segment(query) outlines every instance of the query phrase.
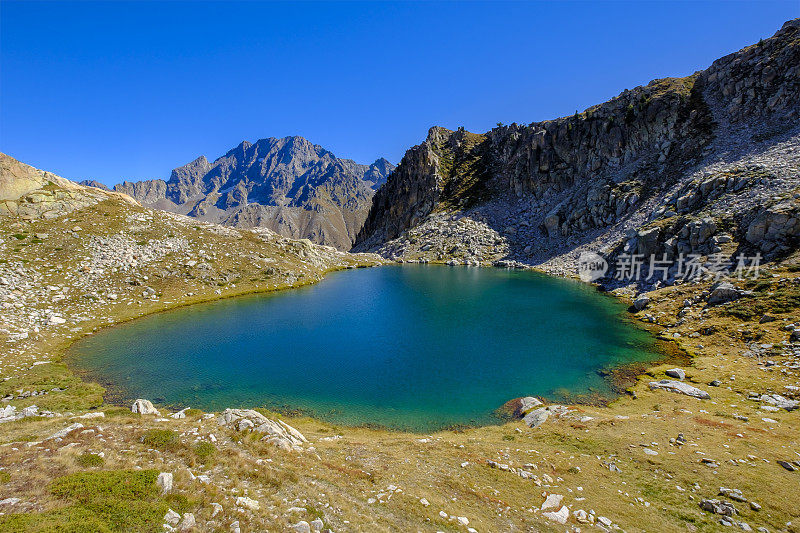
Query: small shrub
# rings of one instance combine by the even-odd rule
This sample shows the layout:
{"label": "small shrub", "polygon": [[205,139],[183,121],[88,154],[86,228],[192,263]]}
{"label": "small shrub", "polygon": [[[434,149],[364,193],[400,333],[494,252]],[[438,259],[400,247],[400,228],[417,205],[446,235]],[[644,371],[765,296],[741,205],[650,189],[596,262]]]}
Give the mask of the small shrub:
{"label": "small shrub", "polygon": [[151,448],[167,451],[172,451],[177,449],[180,445],[180,441],[177,433],[171,430],[163,429],[149,429],[142,438],[142,443]]}
{"label": "small shrub", "polygon": [[98,467],[103,466],[104,462],[104,458],[99,455],[91,453],[83,453],[76,458],[76,461],[79,466],[87,468],[92,467]]}
{"label": "small shrub", "polygon": [[201,462],[205,463],[213,456],[216,451],[216,447],[211,443],[206,441],[202,441],[197,443],[194,447],[194,452],[197,457]]}

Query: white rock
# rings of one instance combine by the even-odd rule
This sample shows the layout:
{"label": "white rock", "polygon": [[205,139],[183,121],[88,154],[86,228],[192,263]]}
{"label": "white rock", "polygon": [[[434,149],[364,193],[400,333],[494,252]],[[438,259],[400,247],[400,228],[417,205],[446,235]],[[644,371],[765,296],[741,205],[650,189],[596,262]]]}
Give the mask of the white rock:
{"label": "white rock", "polygon": [[320,532],[324,526],[324,524],[322,520],[318,518],[314,520],[313,520],[310,524],[312,531],[316,532]]}
{"label": "white rock", "polygon": [[540,509],[544,511],[545,510],[556,508],[560,505],[563,499],[563,495],[557,494],[549,494],[541,506]]}
{"label": "white rock", "polygon": [[185,513],[178,527],[180,531],[188,531],[195,527],[196,521],[193,513]]}
{"label": "white rock", "polygon": [[659,389],[682,394],[701,399],[710,399],[710,394],[700,389],[679,381],[665,380],[659,380],[661,381],[650,382],[649,385],[651,389]]}
{"label": "white rock", "polygon": [[70,433],[76,430],[85,427],[79,423],[75,423],[65,428],[56,432],[46,439],[45,440],[59,439],[63,439],[65,437]]}
{"label": "white rock", "polygon": [[169,472],[162,472],[158,474],[156,482],[157,485],[160,489],[162,494],[166,494],[172,491],[173,483],[173,474]]}
{"label": "white rock", "polygon": [[290,526],[292,529],[298,533],[311,533],[311,528],[308,522],[300,520],[297,524]]}
{"label": "white rock", "polygon": [[425,498],[421,498],[419,501],[422,506],[427,507],[430,505],[429,501]]}
{"label": "white rock", "polygon": [[132,412],[142,414],[144,415],[149,414],[160,416],[160,412],[156,409],[150,401],[145,399],[137,399],[132,406],[131,409]]}
{"label": "white rock", "polygon": [[247,497],[240,496],[236,498],[236,505],[239,507],[243,507],[252,510],[256,511],[260,509],[260,505],[258,501]]}
{"label": "white rock", "polygon": [[76,417],[74,418],[83,419],[103,418],[105,417],[104,412],[90,412]]}
{"label": "white rock", "polygon": [[221,504],[212,502],[210,505],[213,509],[211,517],[215,517],[215,516],[223,511],[223,507]]}
{"label": "white rock", "polygon": [[168,510],[164,517],[164,522],[173,526],[176,526],[180,520],[180,515],[172,509],[168,509]]}
{"label": "white rock", "polygon": [[550,512],[543,512],[541,515],[548,519],[556,522],[560,524],[565,524],[569,517],[569,508],[566,506],[562,506],[558,511]]}

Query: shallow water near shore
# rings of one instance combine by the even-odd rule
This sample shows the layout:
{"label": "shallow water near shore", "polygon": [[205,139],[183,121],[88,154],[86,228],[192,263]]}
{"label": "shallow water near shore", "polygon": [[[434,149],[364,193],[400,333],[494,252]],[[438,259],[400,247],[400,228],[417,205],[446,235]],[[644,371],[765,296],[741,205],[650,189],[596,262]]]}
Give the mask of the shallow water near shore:
{"label": "shallow water near shore", "polygon": [[580,283],[526,271],[423,265],[395,265],[333,273],[317,285],[269,294],[243,297],[183,308],[138,319],[78,340],[69,350],[70,362],[88,377],[110,387],[120,399],[146,398],[172,405],[218,410],[228,407],[264,407],[272,409],[298,409],[336,424],[355,425],[369,424],[416,431],[429,431],[455,425],[480,425],[500,422],[495,410],[514,397],[537,395],[556,400],[574,394],[612,395],[611,387],[596,371],[615,365],[658,359],[652,336],[624,321],[625,305]]}

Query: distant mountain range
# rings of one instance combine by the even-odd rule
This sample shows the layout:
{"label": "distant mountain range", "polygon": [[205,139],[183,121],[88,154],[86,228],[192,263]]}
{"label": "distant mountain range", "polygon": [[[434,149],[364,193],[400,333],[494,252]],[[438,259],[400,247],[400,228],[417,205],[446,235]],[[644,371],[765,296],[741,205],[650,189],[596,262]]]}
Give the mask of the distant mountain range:
{"label": "distant mountain range", "polygon": [[[211,163],[203,156],[181,167],[174,169],[168,181],[158,179],[121,183],[113,189],[131,196],[146,206],[186,215],[207,221],[244,228],[265,227],[291,238],[307,238],[316,243],[334,246],[343,250],[349,250],[368,213],[374,193],[396,167],[382,157],[370,165],[358,164],[351,160],[338,158],[329,151],[299,136],[268,138],[252,143],[245,141]],[[85,180],[84,184],[103,188],[102,184]]]}

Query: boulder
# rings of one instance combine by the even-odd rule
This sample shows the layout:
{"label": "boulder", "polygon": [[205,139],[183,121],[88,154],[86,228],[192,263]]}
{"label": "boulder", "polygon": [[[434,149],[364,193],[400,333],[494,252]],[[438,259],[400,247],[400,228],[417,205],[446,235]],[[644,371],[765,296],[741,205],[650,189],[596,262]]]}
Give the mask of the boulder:
{"label": "boulder", "polygon": [[732,503],[715,499],[708,499],[706,500],[702,500],[699,504],[700,508],[705,511],[724,516],[732,516],[739,513]]}
{"label": "boulder", "polygon": [[309,523],[301,520],[297,523],[289,527],[297,533],[311,533],[311,528]]}
{"label": "boulder", "polygon": [[675,378],[680,380],[684,380],[686,376],[685,371],[682,369],[678,368],[674,368],[672,369],[666,370],[665,373],[667,376]]}
{"label": "boulder", "polygon": [[173,474],[168,472],[160,472],[157,477],[156,483],[160,490],[162,494],[166,494],[172,491],[173,483]]}
{"label": "boulder", "polygon": [[150,401],[145,399],[138,399],[132,404],[131,410],[133,413],[146,414],[151,414],[155,415],[160,416],[160,412],[156,409]]}
{"label": "boulder", "polygon": [[541,505],[540,510],[546,510],[555,508],[559,507],[563,499],[563,495],[557,494],[549,494]]}
{"label": "boulder", "polygon": [[260,503],[256,500],[244,496],[236,497],[236,506],[249,509],[257,512],[260,508]]}
{"label": "boulder", "polygon": [[718,305],[739,299],[744,293],[729,282],[720,282],[715,284],[711,288],[711,292],[707,301],[709,305]]}
{"label": "boulder", "polygon": [[280,420],[274,421],[252,409],[226,409],[218,418],[218,424],[242,431],[251,430],[267,434],[261,439],[287,451],[299,450],[303,444],[309,442],[299,431]]}
{"label": "boulder", "polygon": [[550,512],[541,512],[542,516],[550,520],[560,524],[565,524],[569,517],[569,508],[566,506],[562,506],[558,511]]}
{"label": "boulder", "polygon": [[181,518],[179,514],[170,508],[167,512],[164,517],[164,523],[168,524],[172,526],[176,526],[179,522]]}
{"label": "boulder", "polygon": [[659,389],[686,395],[700,399],[710,399],[710,394],[700,389],[679,381],[665,380],[661,380],[648,383],[651,389]]}
{"label": "boulder", "polygon": [[651,301],[649,297],[645,296],[640,296],[633,302],[633,306],[636,311],[641,311],[647,307]]}
{"label": "boulder", "polygon": [[83,428],[83,424],[75,423],[53,434],[45,440],[62,439],[75,430]]}
{"label": "boulder", "polygon": [[793,400],[791,400],[781,395],[777,394],[764,394],[759,397],[760,401],[770,404],[776,407],[784,409],[788,411],[795,410],[800,406],[800,402]]}
{"label": "boulder", "polygon": [[184,532],[185,531],[189,531],[193,529],[196,525],[196,521],[193,513],[185,513],[178,527],[180,531]]}
{"label": "boulder", "polygon": [[524,416],[523,421],[531,428],[535,428],[539,426],[545,422],[549,415],[549,411],[545,408],[540,408],[530,412]]}

